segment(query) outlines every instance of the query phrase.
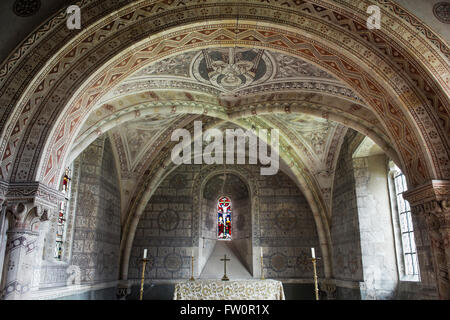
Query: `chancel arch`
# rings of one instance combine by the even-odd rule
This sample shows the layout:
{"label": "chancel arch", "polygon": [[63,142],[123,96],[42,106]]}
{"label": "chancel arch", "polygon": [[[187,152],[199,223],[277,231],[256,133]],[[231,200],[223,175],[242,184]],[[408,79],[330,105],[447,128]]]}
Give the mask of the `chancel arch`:
{"label": "chancel arch", "polygon": [[[391,103],[390,107],[383,99],[377,99],[371,98],[366,94],[367,90],[372,91],[371,94],[375,96],[377,92],[382,93],[375,83],[379,82],[372,78],[364,69],[359,69],[359,66],[368,66],[365,68],[371,68],[377,72],[380,80],[384,78],[387,74],[392,73],[395,67],[389,65],[387,61],[383,62],[385,65],[385,72],[381,72],[381,68],[382,64],[374,64],[373,59],[378,59],[377,62],[381,62],[379,57],[373,54],[369,55],[369,58],[363,56],[359,56],[358,59],[354,58],[355,53],[353,49],[348,49],[349,54],[341,58],[343,62],[341,64],[334,62],[325,63],[319,59],[329,56],[334,61],[333,54],[332,43],[327,43],[330,47],[319,49],[315,49],[311,46],[310,48],[298,48],[295,53],[300,56],[316,63],[320,65],[331,73],[335,74],[349,84],[353,89],[364,97],[365,101],[377,111],[380,116],[384,113],[389,110],[392,117],[399,116],[404,118],[403,114],[407,115],[411,110],[406,113],[406,109],[403,107],[397,107]],[[103,92],[105,88],[104,83],[106,80],[110,86],[116,83],[130,72],[137,69],[140,64],[152,61],[152,59],[147,56],[156,51],[160,50],[163,56],[171,54],[174,47],[166,46],[161,44],[157,45],[159,40],[152,41],[153,45],[141,45],[142,50],[140,54],[147,53],[140,56],[138,52],[134,54],[134,58],[130,55],[126,56],[124,52],[121,55],[120,62],[109,64],[108,68],[102,67],[103,71],[109,70],[109,75],[108,76],[102,72],[92,79],[89,86],[92,88],[77,91],[84,94],[82,95],[78,94],[78,99],[72,99],[71,107],[66,110],[77,110],[81,112],[80,117],[74,118],[78,121],[72,121],[68,128],[72,128],[71,132],[76,132],[75,127],[78,127],[84,117],[82,111],[85,107],[87,101],[90,108],[100,97],[102,92],[96,92],[100,87]],[[272,25],[264,28],[262,22],[255,27],[252,23],[246,24],[244,20],[240,20],[240,28],[246,29],[250,28],[254,34],[253,36],[248,35],[244,32],[240,32],[233,37],[231,39],[235,41],[239,41],[243,45],[247,42],[250,46],[262,47],[267,46],[275,50],[279,50],[292,53],[292,49],[295,47],[304,47],[306,43],[315,43],[316,40],[312,41],[309,34],[305,37],[298,35],[306,33],[305,32],[311,33],[314,31],[307,29],[293,29],[297,32],[300,31],[300,33],[292,34],[292,36],[296,36],[295,40],[289,40],[289,38],[283,37],[285,41],[277,40],[280,42],[270,42],[270,39],[276,36],[277,32],[283,30],[283,27],[278,29]],[[203,39],[200,43],[199,39],[189,43],[189,37],[186,38],[186,31],[190,31],[196,34],[202,34],[207,37],[212,35],[215,36],[224,33],[223,45],[230,45],[230,36],[225,36],[231,31],[226,31],[236,26],[231,24],[222,31],[220,29],[220,24],[216,25],[212,24],[207,27],[208,31],[201,27],[194,27],[189,29],[183,28],[182,35],[176,31],[169,33],[174,38],[163,37],[168,41],[179,41],[184,42],[188,41],[188,45],[179,43],[178,49],[182,46],[186,50],[192,47],[203,47],[206,40],[208,39]],[[65,132],[64,128],[66,125],[61,124],[53,128],[54,137],[49,140],[53,141],[47,145],[57,148],[57,150],[50,151],[40,161],[39,175],[43,180],[47,179],[48,182],[52,181],[53,174],[49,175],[50,171],[57,173],[53,170],[61,165],[56,166],[57,162],[52,163],[58,159],[62,160],[67,152],[67,146],[62,148],[55,143],[59,136]],[[407,166],[409,167],[413,165],[419,168],[420,174],[419,176],[427,177],[428,176],[436,176],[437,172],[431,164],[434,161],[430,161],[430,156],[426,156],[428,160],[417,158],[406,160]],[[354,42],[359,44],[362,51],[365,45],[360,38],[353,40],[349,34],[346,39],[344,36],[343,42],[339,43],[340,47],[339,52],[335,52],[339,57],[339,54],[344,52],[342,48],[348,48]],[[415,128],[406,126],[404,130],[408,135],[408,149],[411,145],[415,145],[420,149],[419,145],[423,145],[415,142],[417,138],[413,138],[414,134],[412,134],[418,130]],[[406,92],[408,85],[406,81],[402,84],[405,88],[401,89],[392,89],[393,97],[392,102],[396,101],[399,102],[397,99],[398,93],[393,92]],[[367,75],[370,83],[364,83],[360,80],[351,78],[352,73]],[[324,27],[316,29],[316,32],[320,31],[326,33],[334,31],[335,26],[331,25],[324,25]],[[402,95],[401,98],[416,97],[416,105],[421,99],[415,95],[415,88],[411,90],[407,91],[409,95]],[[400,133],[398,123],[393,127],[399,130],[396,132],[390,132],[392,138],[395,134],[396,136],[395,141],[401,141],[399,134]],[[321,38],[324,43],[332,41],[326,34],[320,34]],[[307,25],[308,21],[308,17],[301,16],[300,21]],[[403,126],[411,122],[408,120],[400,118]],[[2,169],[8,176],[10,171],[9,166]],[[55,97],[53,101],[58,100],[58,105],[66,105],[60,102],[60,98]],[[68,119],[71,117],[64,116],[60,112],[60,119]],[[220,35],[217,41],[215,37],[213,41],[220,45]],[[13,156],[15,154],[11,149],[11,143],[10,145],[9,153]],[[35,173],[27,172],[26,176],[33,176]],[[397,84],[391,83],[390,85],[399,87],[400,82]],[[427,150],[422,150],[420,153],[429,154]],[[18,172],[16,169],[12,168],[15,176]],[[291,28],[286,26],[283,32],[287,31]],[[421,136],[426,137],[427,135],[424,131]],[[25,177],[25,170],[20,176]],[[443,110],[445,113],[445,102],[442,104],[444,108]],[[136,52],[136,46],[133,46],[133,51]],[[424,112],[422,116],[426,117],[427,112]],[[435,168],[440,168],[441,165],[436,163],[437,167]],[[353,57],[353,61],[348,60],[349,57]],[[403,110],[403,112],[396,112],[397,108],[399,110]],[[392,126],[385,125],[389,130]],[[214,31],[213,26],[219,28]],[[137,29],[133,29],[134,33],[136,33]],[[248,36],[252,40],[246,40]],[[430,173],[424,172],[426,167],[426,171],[430,171]],[[239,38],[239,36],[245,36],[247,37]],[[406,151],[403,147],[399,149]],[[35,89],[40,92],[40,88]],[[84,105],[80,109],[80,104]],[[86,45],[85,41],[82,45]],[[346,34],[341,30],[338,31],[342,32]],[[71,52],[74,52],[73,48]],[[93,61],[96,59],[90,59]],[[130,62],[132,67],[130,68]]]}
{"label": "chancel arch", "polygon": [[[170,154],[170,150],[175,144],[173,142],[166,146],[164,151],[157,155],[149,165],[140,188],[132,200],[129,207],[129,213],[122,228],[121,257],[121,280],[126,280],[128,276],[128,266],[130,262],[130,256],[137,226],[148,202],[160,184],[170,172],[176,168],[171,159]],[[329,259],[330,251],[330,236],[327,206],[321,195],[320,188],[316,179],[302,163],[299,157],[291,149],[287,144],[280,141],[280,160],[284,165],[286,169],[294,180],[298,187],[303,193],[312,211],[320,241],[320,245],[323,256],[325,275],[328,279],[332,274],[331,264]],[[219,124],[223,124],[223,120],[217,121],[209,117],[206,123],[213,127]],[[252,122],[242,122],[241,125],[244,129],[252,129]],[[268,127],[263,122],[259,123],[255,122],[254,125],[263,128]],[[197,138],[202,137],[194,137],[193,141]],[[192,123],[190,127],[192,131]]]}
{"label": "chancel arch", "polygon": [[[97,145],[106,154],[110,170],[115,162],[118,185],[108,182],[108,196],[116,186],[119,200],[115,199],[114,220],[120,215],[120,235],[113,235],[111,242],[101,248],[118,248],[118,252],[102,253],[102,259],[118,261],[118,276],[107,279],[127,282],[141,251],[132,246],[142,240],[147,206],[169,182],[166,180],[181,169],[172,163],[169,153],[175,144],[169,134],[176,128],[185,128],[192,132],[194,121],[203,121],[204,127],[224,129],[228,125],[250,130],[279,128],[282,171],[293,182],[292,192],[307,204],[317,237],[310,243],[321,250],[324,286],[355,290],[366,281],[369,270],[359,267],[368,258],[364,254],[365,239],[358,234],[361,230],[349,229],[349,235],[337,232],[337,226],[355,223],[364,218],[357,197],[369,190],[360,180],[371,179],[359,174],[378,173],[386,159],[393,160],[405,174],[409,190],[404,195],[410,202],[418,246],[419,265],[423,279],[415,297],[449,298],[448,244],[445,240],[448,221],[449,133],[449,40],[393,1],[364,0],[204,1],[200,4],[182,1],[82,1],[78,2],[86,18],[80,31],[67,30],[63,10],[40,26],[0,65],[0,202],[6,203],[12,222],[8,228],[20,232],[33,227],[29,222],[39,219],[43,230],[61,198],[60,184],[64,171],[71,163],[90,156],[85,154]],[[171,267],[172,279],[184,276],[186,252],[173,252],[175,254],[162,262],[159,250],[164,239],[155,239],[158,261]],[[366,26],[368,5],[378,5],[382,14],[382,29],[370,30]],[[371,139],[387,158],[355,152],[363,135]],[[280,274],[299,275],[281,267],[283,261],[291,261],[281,249],[269,260]],[[102,182],[87,168],[82,180],[93,182],[90,190],[102,205],[106,202],[93,181]],[[249,177],[239,176],[250,187],[251,211],[259,212],[261,207],[253,206],[253,195]],[[159,217],[170,225],[178,214],[169,210]],[[84,279],[95,279],[100,270],[84,270]],[[45,281],[33,280],[37,290],[53,284]],[[378,296],[378,287],[364,293],[369,298]],[[301,228],[285,232],[305,241],[299,233]],[[82,265],[92,265],[90,258],[77,256]],[[282,212],[282,221],[290,221],[293,212]],[[74,222],[83,224],[90,219],[79,215]],[[341,210],[347,197],[354,207]],[[346,245],[359,243],[361,254]],[[80,253],[81,242],[70,243]],[[59,285],[66,277],[59,268]],[[234,66],[238,76],[225,71]],[[345,236],[356,235],[345,245]],[[255,274],[255,260],[248,267]],[[26,275],[22,280],[28,283],[32,280]],[[389,290],[397,290],[395,280]]]}
{"label": "chancel arch", "polygon": [[[390,127],[384,118],[381,120],[390,136],[393,141],[397,144],[402,141],[398,135],[401,131],[408,133],[408,149],[398,148],[405,151],[415,145],[420,148],[413,133],[417,131],[409,126],[410,121],[406,120],[403,115],[405,111],[401,112],[399,107],[395,107],[392,103],[383,105],[383,99],[380,94],[382,89],[378,89],[372,85],[366,83],[365,86],[368,86],[363,89],[362,84],[360,84],[361,80],[350,81],[348,77],[344,73],[352,73],[364,74],[370,78],[373,78],[363,70],[358,70],[357,66],[363,62],[359,61],[352,63],[347,61],[348,57],[342,58],[343,63],[342,67],[339,71],[325,63],[321,62],[319,58],[308,55],[301,50],[296,52],[297,55],[303,58],[318,64],[332,74],[335,74],[344,81],[358,93],[362,95],[367,104],[372,107],[376,114],[380,117],[382,116],[384,112],[389,111],[391,115],[400,117],[398,122],[392,122]],[[95,79],[90,81],[91,90],[80,90],[83,94],[68,110],[76,110],[85,107],[84,105],[88,102],[88,106],[92,106],[95,101],[101,96],[101,92],[95,93],[98,89],[101,85],[103,93],[105,88],[98,82],[101,78],[104,82],[107,78],[110,81],[109,86],[116,84],[118,80],[123,79],[124,75],[125,74],[137,69],[137,67],[145,61],[150,62],[145,58],[139,56],[138,52],[128,58],[122,58],[119,63],[112,64],[111,67],[106,69],[108,74],[109,75],[104,74],[98,75]],[[55,148],[59,144],[55,144],[56,140],[65,139],[65,137],[57,138],[64,130],[65,125],[61,124],[57,127],[55,127],[54,136],[49,140],[53,142],[51,152],[50,150],[41,162],[40,169],[41,167],[40,175],[42,179],[46,179],[52,180],[52,178],[49,174],[55,166],[53,164],[53,158],[61,158],[63,153],[67,152],[65,146],[62,150],[60,147],[58,152]],[[421,169],[419,175],[414,175],[415,179],[420,177],[435,176],[435,174],[425,172],[431,169],[433,173],[432,167],[428,166],[429,161],[426,161],[420,157],[413,159],[411,157],[407,160],[404,160],[405,164],[407,163],[405,172],[410,168],[413,163]],[[369,97],[365,90],[372,90],[371,95],[376,95],[377,91],[380,98],[373,100],[373,98],[368,101]],[[143,51],[139,52],[146,57],[149,53],[145,51],[149,48],[147,44],[142,44],[141,47]],[[197,32],[201,33],[202,29],[201,27],[194,27],[192,32],[196,33]],[[283,48],[268,46],[272,49],[290,52]],[[302,42],[308,41],[307,40],[300,37],[297,41]],[[316,50],[316,56],[323,56],[323,54]],[[132,60],[134,65],[132,68],[128,65]],[[70,127],[79,126],[77,123],[73,123]],[[369,83],[376,82],[374,79],[369,80]],[[172,33],[176,39],[177,32]],[[399,123],[401,123],[404,130],[399,127]],[[392,138],[397,134],[397,140]],[[392,131],[397,128],[397,133]],[[259,44],[252,43],[253,47],[254,46]],[[327,51],[326,55],[330,54],[332,53]],[[397,101],[396,97],[391,101]],[[67,117],[63,117],[63,119],[70,119]],[[187,50],[190,46],[185,46]],[[242,21],[242,26],[246,26],[245,25]],[[170,53],[164,53],[164,56]],[[407,153],[411,154],[412,150]],[[186,32],[184,28],[182,32]],[[227,45],[226,41],[223,45]],[[232,24],[227,27],[232,27]],[[89,110],[85,109],[86,113]],[[264,49],[264,42],[262,46]],[[200,46],[198,43],[196,47]],[[378,107],[376,103],[380,104]],[[313,51],[313,48],[309,49]],[[397,125],[391,125],[395,123]],[[429,152],[425,152],[426,155]],[[57,157],[58,153],[60,157]],[[47,175],[47,178],[43,177]],[[375,89],[370,89],[372,87]],[[50,162],[50,157],[52,158]]]}

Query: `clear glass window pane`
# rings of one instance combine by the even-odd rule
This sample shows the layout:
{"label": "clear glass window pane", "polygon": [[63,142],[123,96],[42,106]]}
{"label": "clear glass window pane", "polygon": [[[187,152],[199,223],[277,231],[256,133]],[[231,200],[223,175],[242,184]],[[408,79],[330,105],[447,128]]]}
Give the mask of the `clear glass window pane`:
{"label": "clear glass window pane", "polygon": [[406,214],[400,214],[400,222],[401,232],[405,232],[408,231],[408,226]]}
{"label": "clear glass window pane", "polygon": [[415,243],[414,234],[414,233],[409,234],[411,235],[411,252],[417,252]]}
{"label": "clear glass window pane", "polygon": [[405,233],[403,234],[402,235],[402,240],[404,253],[407,254],[411,252],[410,241],[410,235],[409,233]]}
{"label": "clear glass window pane", "polygon": [[401,213],[405,212],[405,207],[404,202],[401,196],[399,196],[401,195],[397,196],[397,204],[399,213]]}
{"label": "clear glass window pane", "polygon": [[412,258],[414,270],[414,274],[418,274],[419,267],[418,266],[418,259],[417,254],[412,254]]}
{"label": "clear glass window pane", "polygon": [[405,206],[405,207],[407,211],[411,211],[410,207],[409,202],[408,202],[404,200],[403,199]]}
{"label": "clear glass window pane", "polygon": [[413,225],[412,221],[411,212],[408,211],[406,214],[407,219],[408,223],[408,229],[411,233],[413,230]]}
{"label": "clear glass window pane", "polygon": [[413,273],[413,267],[412,256],[410,254],[406,254],[405,257],[405,273],[408,275],[412,275]]}
{"label": "clear glass window pane", "polygon": [[403,254],[405,266],[405,274],[410,275],[418,275],[419,271],[415,242],[414,239],[413,226],[410,206],[408,202],[404,200],[403,193],[407,190],[406,177],[401,173],[394,176],[395,194],[395,198],[397,202],[397,207],[399,218],[399,226],[400,228]]}

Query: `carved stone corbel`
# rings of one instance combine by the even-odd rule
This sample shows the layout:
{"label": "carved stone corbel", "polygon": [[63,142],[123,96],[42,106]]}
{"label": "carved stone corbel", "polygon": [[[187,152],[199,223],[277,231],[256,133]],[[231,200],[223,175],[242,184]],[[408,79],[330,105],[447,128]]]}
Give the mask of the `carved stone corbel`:
{"label": "carved stone corbel", "polygon": [[320,283],[320,287],[321,291],[325,292],[327,300],[336,300],[337,288],[334,280],[329,278]]}
{"label": "carved stone corbel", "polygon": [[12,219],[10,228],[22,229],[32,231],[38,231],[39,223],[49,220],[53,214],[57,212],[59,204],[64,200],[64,195],[60,192],[37,182],[30,183],[16,183],[7,185],[6,191],[4,193],[4,198],[6,201],[7,211]]}
{"label": "carved stone corbel", "polygon": [[0,181],[0,208],[5,205],[6,201],[6,195],[8,188],[8,184],[5,182],[4,181]]}
{"label": "carved stone corbel", "polygon": [[11,222],[10,229],[28,231],[35,232],[39,231],[40,222],[47,221],[51,215],[52,210],[42,205],[37,205],[32,201],[28,202],[12,202],[14,203],[7,202],[7,214],[10,213]]}
{"label": "carved stone corbel", "polygon": [[126,300],[127,296],[131,294],[131,290],[129,287],[127,282],[125,282],[121,281],[118,285],[116,291],[116,296],[118,300]]}

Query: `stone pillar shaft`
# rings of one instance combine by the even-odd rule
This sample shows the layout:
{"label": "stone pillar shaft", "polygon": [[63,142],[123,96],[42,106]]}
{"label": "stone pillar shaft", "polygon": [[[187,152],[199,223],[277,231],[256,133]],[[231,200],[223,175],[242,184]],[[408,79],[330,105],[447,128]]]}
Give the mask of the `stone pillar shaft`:
{"label": "stone pillar shaft", "polygon": [[5,265],[2,280],[3,286],[2,295],[2,299],[8,300],[27,299],[31,286],[33,278],[33,265],[35,257],[37,240],[39,233],[23,230],[11,230],[6,233],[8,234],[5,256]]}

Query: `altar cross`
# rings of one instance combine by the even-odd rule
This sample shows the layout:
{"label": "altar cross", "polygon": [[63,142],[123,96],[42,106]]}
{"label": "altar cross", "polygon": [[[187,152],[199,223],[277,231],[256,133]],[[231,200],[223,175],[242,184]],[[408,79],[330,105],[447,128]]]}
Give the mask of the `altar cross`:
{"label": "altar cross", "polygon": [[224,261],[224,276],[222,277],[222,281],[229,281],[229,279],[226,274],[226,262],[231,260],[226,258],[226,254],[225,254],[223,259],[220,259],[220,261]]}

